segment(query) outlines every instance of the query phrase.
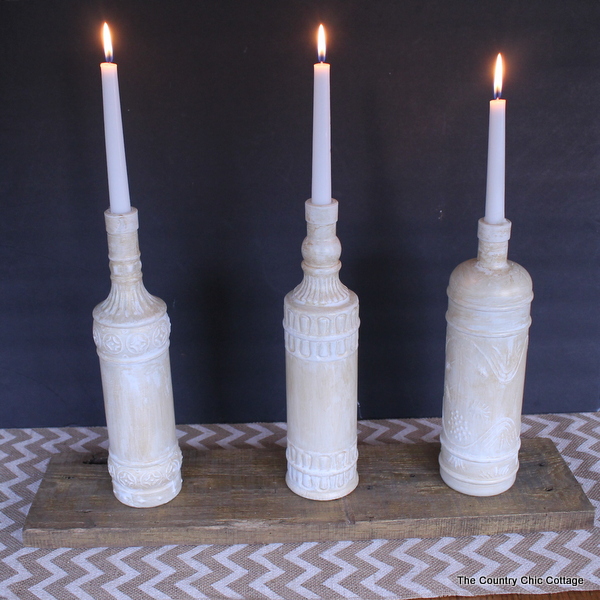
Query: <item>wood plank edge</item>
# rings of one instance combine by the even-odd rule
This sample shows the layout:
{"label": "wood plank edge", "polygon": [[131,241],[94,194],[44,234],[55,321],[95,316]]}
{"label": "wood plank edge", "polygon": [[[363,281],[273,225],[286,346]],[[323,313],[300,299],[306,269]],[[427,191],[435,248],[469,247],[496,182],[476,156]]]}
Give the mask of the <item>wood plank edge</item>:
{"label": "wood plank edge", "polygon": [[[135,533],[135,546],[146,546],[215,544],[224,545],[243,543],[265,544],[278,542],[289,543],[340,541],[361,541],[375,539],[431,538],[431,530],[436,532],[435,537],[471,537],[475,535],[494,535],[506,533],[532,533],[541,531],[590,530],[594,524],[594,513],[589,511],[558,513],[531,523],[531,515],[491,516],[485,519],[474,517],[457,520],[451,517],[432,519],[413,519],[409,522],[387,521],[333,524],[329,527],[306,524],[299,534],[297,524],[279,524],[244,522],[236,526],[224,525],[189,526],[184,528],[170,527],[151,527]],[[23,542],[25,546],[42,548],[61,547],[127,547],[131,545],[132,533],[130,529],[117,527],[60,529],[30,527],[23,530]]]}

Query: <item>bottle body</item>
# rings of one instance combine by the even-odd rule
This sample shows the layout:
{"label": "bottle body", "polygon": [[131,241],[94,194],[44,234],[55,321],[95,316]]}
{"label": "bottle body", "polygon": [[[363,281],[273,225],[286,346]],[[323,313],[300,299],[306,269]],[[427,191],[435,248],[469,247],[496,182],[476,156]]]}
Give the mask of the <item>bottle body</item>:
{"label": "bottle body", "polygon": [[330,205],[314,205],[309,201],[306,205],[308,234],[303,245],[303,282],[285,297],[284,304],[284,320],[286,359],[287,435],[287,486],[298,495],[315,500],[330,500],[340,498],[351,492],[358,485],[357,462],[357,363],[359,316],[358,297],[339,282],[341,247],[334,231],[337,218],[337,201]]}
{"label": "bottle body", "polygon": [[164,302],[148,293],[143,286],[137,234],[137,211],[133,208],[130,213],[120,214],[105,213],[107,229],[112,286],[108,298],[94,309],[94,337],[99,357],[109,440],[109,456],[108,465],[116,498],[131,507],[151,507],[166,503],[175,497],[181,489],[181,454],[176,435],[169,355],[170,323]]}
{"label": "bottle body", "polygon": [[533,296],[531,280],[526,270],[506,258],[511,225],[509,221],[494,226],[481,220],[479,224],[479,258],[462,263],[453,271],[448,289],[446,360],[440,460],[440,473],[446,483],[458,492],[478,496],[496,495],[510,488],[514,482],[518,468],[518,453],[520,445],[520,423],[525,375],[531,300]]}

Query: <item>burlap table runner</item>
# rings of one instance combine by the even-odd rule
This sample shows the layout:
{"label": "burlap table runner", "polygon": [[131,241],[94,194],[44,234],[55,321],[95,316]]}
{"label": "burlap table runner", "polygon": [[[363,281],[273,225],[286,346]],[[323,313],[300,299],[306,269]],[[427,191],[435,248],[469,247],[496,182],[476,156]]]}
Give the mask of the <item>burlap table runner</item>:
{"label": "burlap table runner", "polygon": [[[24,520],[50,457],[64,450],[91,452],[107,446],[105,428],[0,429],[0,599],[20,600],[56,598],[62,600],[141,600],[242,599],[246,600],[355,599],[369,600],[515,592],[534,593],[600,589],[600,533],[598,518],[593,530],[428,539],[374,540],[357,542],[303,543],[219,546],[215,545],[77,549],[40,549],[23,547],[21,537]],[[526,437],[548,437],[553,440],[595,507],[600,503],[600,414],[594,413],[523,416],[522,434]],[[227,425],[178,425],[180,445],[198,449],[285,446],[285,423]],[[359,438],[364,444],[437,442],[440,428],[440,419],[360,421]]]}

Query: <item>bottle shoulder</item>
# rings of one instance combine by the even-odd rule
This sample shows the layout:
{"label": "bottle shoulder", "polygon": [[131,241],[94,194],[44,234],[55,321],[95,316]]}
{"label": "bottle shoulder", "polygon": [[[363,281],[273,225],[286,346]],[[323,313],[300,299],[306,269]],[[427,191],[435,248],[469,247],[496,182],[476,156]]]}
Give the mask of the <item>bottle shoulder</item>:
{"label": "bottle shoulder", "polygon": [[455,268],[450,278],[448,289],[448,296],[455,301],[471,303],[497,305],[530,303],[533,296],[533,287],[531,277],[525,268],[513,261],[507,260],[505,267],[493,269],[487,268],[477,259],[471,259],[462,263]]}

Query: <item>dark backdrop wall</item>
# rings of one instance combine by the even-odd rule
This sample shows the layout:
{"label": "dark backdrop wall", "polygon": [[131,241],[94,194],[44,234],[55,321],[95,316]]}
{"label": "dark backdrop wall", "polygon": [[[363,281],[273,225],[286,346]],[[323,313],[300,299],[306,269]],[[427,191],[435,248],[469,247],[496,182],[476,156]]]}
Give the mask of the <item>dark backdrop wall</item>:
{"label": "dark backdrop wall", "polygon": [[99,30],[106,19],[112,28],[119,73],[131,197],[141,216],[140,240],[146,287],[167,302],[172,324],[171,355],[177,422],[231,422],[286,419],[282,303],[284,295],[301,281],[300,247],[305,231],[303,205],[310,192],[312,80],[317,25],[326,24],[332,76],[333,191],[341,206],[338,233],[343,245],[342,279],[361,299],[360,416],[364,418],[440,416],[444,365],[446,285],[454,266],[476,255],[476,227],[484,209],[488,112],[495,55],[502,51],[506,64],[504,95],[508,102],[506,216],[514,222],[509,256],[531,272],[535,290],[524,412],[594,411],[600,404],[598,280],[600,149],[600,2],[589,0],[497,0],[260,1],[31,1],[0,3],[0,203],[0,427],[98,425],[104,422],[99,366],[91,334],[91,311],[109,292],[103,212],[108,205],[99,64],[104,59]]}

